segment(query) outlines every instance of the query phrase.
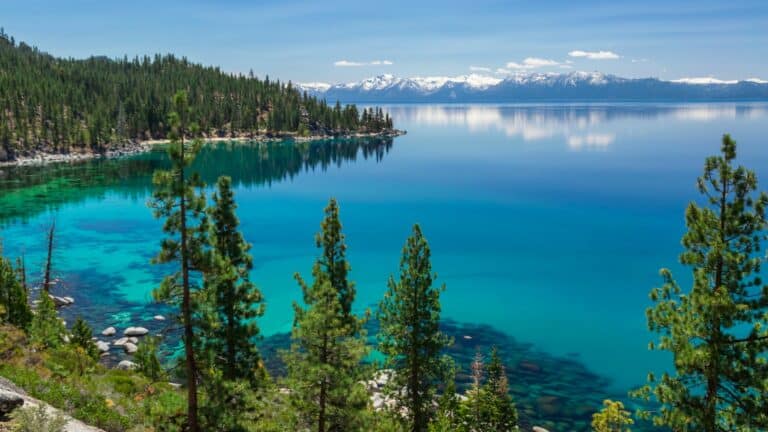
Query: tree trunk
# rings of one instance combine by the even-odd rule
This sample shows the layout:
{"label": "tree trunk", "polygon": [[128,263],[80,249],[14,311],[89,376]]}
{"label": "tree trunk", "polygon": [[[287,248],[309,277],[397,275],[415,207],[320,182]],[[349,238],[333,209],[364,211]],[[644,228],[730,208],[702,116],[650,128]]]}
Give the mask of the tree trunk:
{"label": "tree trunk", "polygon": [[55,227],[55,220],[54,220],[49,230],[48,239],[47,255],[43,286],[44,294],[48,294],[50,290],[51,282],[52,254],[53,250],[53,246]]}
{"label": "tree trunk", "polygon": [[[187,244],[186,219],[186,198],[183,194],[180,201],[180,209],[181,255],[183,292],[182,305],[182,311],[184,323],[184,331],[186,364],[188,384],[188,424],[189,432],[199,432],[199,428],[197,416],[198,403],[197,402],[197,373],[193,345],[194,334],[192,324],[189,273],[189,268]],[[182,164],[179,175],[179,180],[183,190],[185,186],[184,171],[184,138],[182,134],[181,141],[181,154]]]}

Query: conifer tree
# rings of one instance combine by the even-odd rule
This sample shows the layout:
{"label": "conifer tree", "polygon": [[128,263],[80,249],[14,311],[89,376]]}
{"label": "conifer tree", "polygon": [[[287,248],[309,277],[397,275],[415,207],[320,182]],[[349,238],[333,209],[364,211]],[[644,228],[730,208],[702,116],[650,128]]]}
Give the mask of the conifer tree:
{"label": "conifer tree", "polygon": [[514,430],[517,426],[517,412],[509,392],[508,380],[506,375],[506,371],[496,346],[491,349],[490,359],[485,369],[487,378],[480,395],[482,400],[482,419],[483,429],[477,430],[496,431],[501,432]]}
{"label": "conifer tree", "polygon": [[392,394],[400,407],[405,409],[407,429],[413,432],[425,432],[433,413],[433,397],[435,393],[435,382],[443,376],[445,364],[441,357],[441,351],[450,344],[450,339],[439,331],[440,309],[439,295],[446,288],[432,286],[436,275],[432,273],[429,247],[418,224],[414,225],[412,234],[408,239],[403,250],[400,266],[400,277],[398,281],[390,277],[388,289],[379,308],[380,331],[379,336],[379,350],[387,356],[385,365],[395,371],[391,383],[394,390]]}
{"label": "conifer tree", "polygon": [[146,336],[138,347],[138,348],[134,356],[134,360],[136,364],[136,371],[140,373],[153,381],[157,381],[165,377],[165,371],[164,371],[157,354],[158,342],[156,338],[151,336]]}
{"label": "conifer tree", "polygon": [[604,400],[603,407],[600,412],[594,414],[591,425],[594,432],[632,432],[628,427],[634,424],[629,412],[625,410],[622,402],[618,401]]}
{"label": "conifer tree", "polygon": [[28,329],[32,319],[32,315],[28,300],[26,288],[16,275],[18,271],[13,269],[9,260],[0,256],[0,322],[5,322],[26,330]]}
{"label": "conifer tree", "polygon": [[360,362],[367,352],[361,320],[349,312],[354,300],[354,291],[344,290],[351,285],[346,279],[347,262],[338,259],[339,251],[343,251],[343,237],[340,232],[341,226],[338,220],[338,205],[331,199],[317,239],[318,246],[323,248],[322,255],[314,264],[312,273],[313,283],[309,286],[297,273],[296,278],[302,288],[305,307],[294,304],[295,313],[291,349],[284,357],[288,370],[288,380],[292,389],[291,400],[301,418],[302,426],[318,432],[355,430],[360,427],[361,415],[368,402],[368,395],[361,383]]}
{"label": "conifer tree", "polygon": [[62,321],[58,316],[56,311],[54,302],[46,292],[41,290],[39,299],[30,326],[30,337],[32,342],[40,347],[49,348],[55,348],[61,346],[64,341],[63,336],[66,335],[66,329]]}
{"label": "conifer tree", "polygon": [[210,272],[206,276],[206,289],[211,291],[212,311],[209,322],[204,330],[205,338],[203,343],[206,356],[215,360],[215,367],[221,369],[223,378],[227,380],[245,379],[254,385],[264,374],[260,356],[255,343],[259,335],[259,328],[255,320],[264,314],[263,296],[254,283],[250,281],[249,273],[252,268],[252,259],[248,252],[250,247],[238,230],[239,221],[235,213],[236,205],[231,185],[231,178],[224,176],[218,179],[217,185],[218,191],[213,196],[213,205],[208,211],[211,224],[210,241],[214,254]]}
{"label": "conifer tree", "polygon": [[81,348],[87,356],[95,360],[99,358],[100,352],[92,339],[93,335],[91,327],[79,316],[78,316],[71,330],[70,343],[77,347]]}
{"label": "conifer tree", "polygon": [[648,400],[653,394],[662,407],[655,413],[643,413],[643,417],[653,417],[654,423],[678,430],[699,430],[707,432],[765,429],[768,425],[768,369],[764,356],[768,349],[768,331],[764,325],[768,308],[768,291],[760,279],[760,267],[764,257],[760,249],[765,237],[765,209],[768,199],[765,193],[756,194],[757,180],[755,173],[741,166],[735,167],[736,145],[728,134],[722,138],[721,155],[706,158],[703,176],[698,179],[698,188],[704,199],[703,205],[693,202],[689,204],[685,214],[687,230],[682,240],[685,249],[679,261],[693,270],[693,284],[690,290],[683,290],[673,278],[670,270],[662,269],[663,287],[652,289],[650,297],[656,304],[647,310],[648,327],[659,335],[658,341],[650,343],[651,349],[669,351],[674,357],[674,370],[657,378],[649,373],[649,384],[635,394]]}
{"label": "conifer tree", "polygon": [[198,126],[190,119],[190,111],[186,92],[180,91],[173,97],[172,104],[174,110],[169,117],[171,141],[167,146],[172,169],[155,171],[153,178],[155,189],[150,205],[156,218],[165,218],[163,231],[169,236],[162,241],[161,252],[153,259],[155,263],[175,263],[179,267],[172,275],[166,276],[161,285],[153,294],[156,299],[180,307],[180,320],[183,328],[184,358],[188,390],[187,425],[190,432],[199,432],[197,381],[199,373],[194,350],[196,343],[195,328],[199,323],[193,295],[194,288],[193,273],[205,270],[207,259],[205,248],[207,241],[207,224],[204,211],[206,202],[202,190],[204,184],[197,173],[188,174],[188,170],[203,142],[198,138],[187,140],[188,135],[197,136]]}

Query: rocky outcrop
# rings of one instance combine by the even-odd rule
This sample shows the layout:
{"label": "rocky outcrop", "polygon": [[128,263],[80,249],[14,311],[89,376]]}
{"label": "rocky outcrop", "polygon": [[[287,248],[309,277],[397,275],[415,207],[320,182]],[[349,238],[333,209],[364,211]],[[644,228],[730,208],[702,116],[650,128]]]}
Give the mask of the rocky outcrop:
{"label": "rocky outcrop", "polygon": [[24,400],[19,394],[12,392],[4,390],[0,390],[0,418],[6,418],[16,409],[24,404]]}
{"label": "rocky outcrop", "polygon": [[[60,415],[65,419],[66,423],[64,428],[64,432],[104,432],[103,430],[88,425],[41,401],[28,396],[25,392],[6,379],[0,377],[0,399],[12,400],[16,409],[36,408],[42,405],[50,415]],[[0,426],[2,426],[2,420],[0,420]]]}

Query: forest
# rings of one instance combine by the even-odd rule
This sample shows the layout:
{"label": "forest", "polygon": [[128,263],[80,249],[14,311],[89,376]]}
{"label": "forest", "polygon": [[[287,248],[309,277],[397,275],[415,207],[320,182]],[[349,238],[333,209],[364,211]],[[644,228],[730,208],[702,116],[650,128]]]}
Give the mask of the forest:
{"label": "forest", "polygon": [[247,75],[226,73],[215,67],[206,67],[172,55],[161,55],[116,59],[93,57],[81,60],[57,58],[23,42],[18,42],[0,29],[0,162],[35,153],[103,152],[136,141],[167,138],[171,98],[179,88],[188,91],[190,109],[200,135],[206,137],[251,137],[259,135],[340,136],[356,133],[375,134],[393,130],[392,120],[379,108],[359,110],[355,105],[329,104],[324,100],[301,93],[289,82],[256,78],[252,72]]}

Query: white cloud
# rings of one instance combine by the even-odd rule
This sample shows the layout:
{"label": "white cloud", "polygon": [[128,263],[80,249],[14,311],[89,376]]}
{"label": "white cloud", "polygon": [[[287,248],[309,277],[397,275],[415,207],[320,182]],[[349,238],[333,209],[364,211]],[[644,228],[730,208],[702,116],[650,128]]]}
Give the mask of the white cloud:
{"label": "white cloud", "polygon": [[374,60],[370,62],[360,62],[344,60],[340,60],[333,63],[335,67],[355,67],[370,66],[391,65],[394,63],[389,60]]}
{"label": "white cloud", "polygon": [[543,67],[557,66],[561,63],[553,60],[533,57],[529,57],[524,59],[522,63],[512,62],[508,62],[506,65],[506,69],[518,70],[525,69],[533,69]]}
{"label": "white cloud", "polygon": [[619,55],[613,52],[609,51],[591,51],[575,50],[568,53],[569,57],[584,58],[595,60],[609,60],[618,59],[621,57]]}
{"label": "white cloud", "polygon": [[508,75],[512,73],[512,70],[503,68],[498,68],[493,72],[497,74]]}
{"label": "white cloud", "polygon": [[470,66],[469,69],[474,72],[491,72],[491,68],[486,67],[474,66]]}
{"label": "white cloud", "polygon": [[569,64],[561,64],[559,67],[562,69],[573,69],[573,66]]}

